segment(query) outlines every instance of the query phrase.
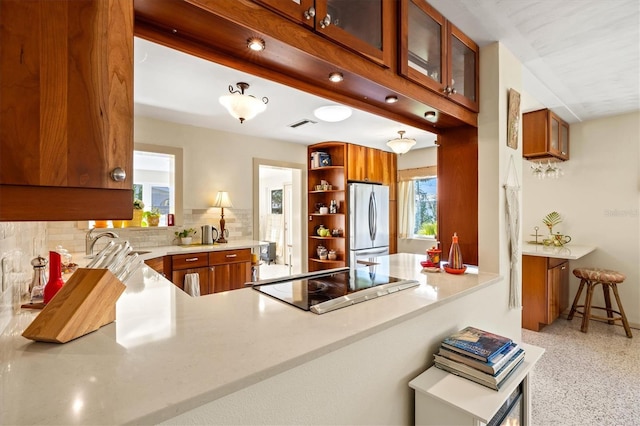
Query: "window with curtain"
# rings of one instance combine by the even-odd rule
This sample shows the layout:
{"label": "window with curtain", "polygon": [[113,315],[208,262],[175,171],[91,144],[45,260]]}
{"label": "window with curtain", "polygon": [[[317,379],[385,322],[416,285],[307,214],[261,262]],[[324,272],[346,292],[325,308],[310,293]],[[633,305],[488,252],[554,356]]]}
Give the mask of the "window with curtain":
{"label": "window with curtain", "polygon": [[399,237],[404,239],[415,238],[434,238],[437,234],[437,179],[436,166],[404,170],[399,171],[398,200],[398,223]]}

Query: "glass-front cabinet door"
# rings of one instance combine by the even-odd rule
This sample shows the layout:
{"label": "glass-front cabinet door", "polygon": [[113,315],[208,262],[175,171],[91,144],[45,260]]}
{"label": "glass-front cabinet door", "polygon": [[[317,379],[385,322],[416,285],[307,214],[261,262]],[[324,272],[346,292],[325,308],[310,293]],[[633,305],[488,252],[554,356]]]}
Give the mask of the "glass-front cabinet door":
{"label": "glass-front cabinet door", "polygon": [[[316,31],[359,53],[364,55],[382,65],[388,66],[390,61],[390,45],[393,40],[393,25],[391,17],[394,0],[316,0]],[[386,27],[387,31],[383,31]]]}
{"label": "glass-front cabinet door", "polygon": [[438,92],[444,93],[446,77],[444,72],[446,55],[446,23],[445,18],[423,0],[403,0],[401,13],[402,19],[401,55],[400,73],[411,80]]}
{"label": "glass-front cabinet door", "polygon": [[478,111],[478,47],[474,42],[449,22],[449,69],[450,71],[448,75],[449,79],[447,83],[449,96],[455,101],[475,111]]}
{"label": "glass-front cabinet door", "polygon": [[548,151],[559,159],[568,160],[569,156],[569,125],[549,110],[549,120],[550,126],[549,144]]}
{"label": "glass-front cabinet door", "polygon": [[396,0],[253,0],[283,15],[296,22],[301,23],[312,28],[317,32],[370,59],[384,66],[389,66],[391,59],[391,49],[395,39],[395,26],[393,22],[393,10]]}
{"label": "glass-front cabinet door", "polygon": [[271,9],[276,11],[292,20],[313,28],[315,23],[315,4],[314,0],[254,0],[254,2],[261,4]]}
{"label": "glass-front cabinet door", "polygon": [[400,74],[413,81],[433,90],[474,111],[478,112],[478,47],[472,40],[460,31],[424,0],[401,0],[400,20],[401,24],[400,65]]}

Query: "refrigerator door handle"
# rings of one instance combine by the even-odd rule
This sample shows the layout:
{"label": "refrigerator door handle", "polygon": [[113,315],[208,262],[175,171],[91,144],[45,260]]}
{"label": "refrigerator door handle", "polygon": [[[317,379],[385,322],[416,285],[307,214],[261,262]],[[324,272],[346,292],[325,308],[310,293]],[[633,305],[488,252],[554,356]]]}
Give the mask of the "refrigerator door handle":
{"label": "refrigerator door handle", "polygon": [[369,200],[369,230],[371,239],[373,242],[376,238],[377,230],[377,210],[375,194],[374,192],[371,192]]}

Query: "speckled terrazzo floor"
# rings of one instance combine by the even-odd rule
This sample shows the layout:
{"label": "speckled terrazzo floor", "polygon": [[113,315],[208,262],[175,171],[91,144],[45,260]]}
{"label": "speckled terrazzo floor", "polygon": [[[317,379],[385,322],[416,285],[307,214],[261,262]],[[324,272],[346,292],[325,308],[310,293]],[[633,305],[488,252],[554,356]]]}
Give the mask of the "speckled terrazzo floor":
{"label": "speckled terrazzo floor", "polygon": [[622,327],[591,321],[587,334],[580,332],[580,317],[569,321],[560,317],[552,324],[545,327],[539,332],[523,329],[522,338],[524,342],[544,348],[546,351],[536,366],[532,378],[532,422],[534,426],[559,425],[625,425],[633,426],[640,425],[640,330],[632,329],[634,338],[627,338]]}

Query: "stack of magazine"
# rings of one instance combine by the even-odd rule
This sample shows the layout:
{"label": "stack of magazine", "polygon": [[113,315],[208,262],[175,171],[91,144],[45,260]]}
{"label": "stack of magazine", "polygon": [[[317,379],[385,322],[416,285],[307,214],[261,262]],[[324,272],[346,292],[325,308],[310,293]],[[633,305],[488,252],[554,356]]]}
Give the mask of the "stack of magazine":
{"label": "stack of magazine", "polygon": [[436,367],[496,390],[499,390],[501,386],[523,361],[525,353],[524,349],[510,339],[472,327],[466,327],[443,340],[438,353],[434,354]]}

